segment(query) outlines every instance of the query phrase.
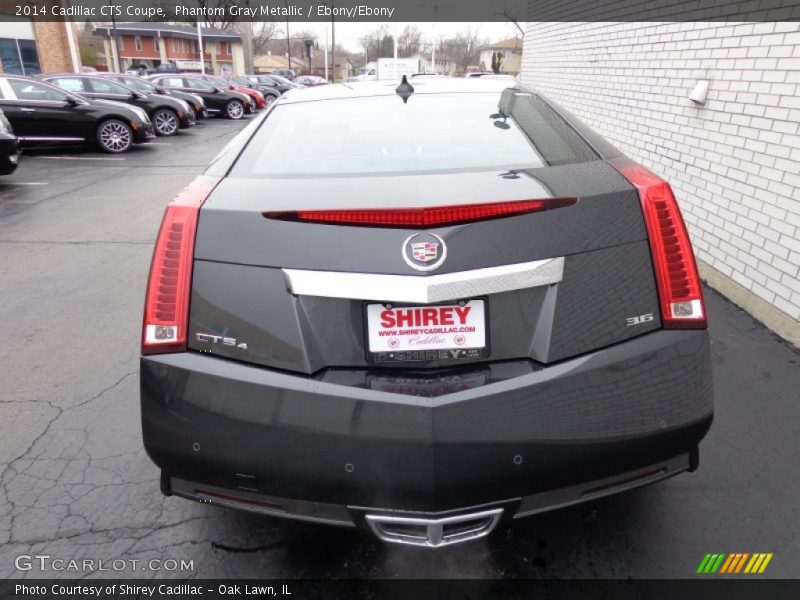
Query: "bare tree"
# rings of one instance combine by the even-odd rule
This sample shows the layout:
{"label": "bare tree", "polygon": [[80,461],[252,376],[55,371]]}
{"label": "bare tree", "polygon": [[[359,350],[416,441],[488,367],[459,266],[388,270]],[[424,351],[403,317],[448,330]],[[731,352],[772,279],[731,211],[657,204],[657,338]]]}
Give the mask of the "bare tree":
{"label": "bare tree", "polygon": [[487,42],[479,37],[479,30],[469,27],[463,33],[458,33],[455,37],[444,40],[440,43],[440,49],[456,62],[457,67],[463,72],[468,66],[477,64],[480,54],[480,48]]}
{"label": "bare tree", "polygon": [[381,25],[360,39],[361,48],[364,50],[366,62],[373,61],[381,57],[393,56],[393,38],[390,33],[389,25]]}
{"label": "bare tree", "polygon": [[[291,51],[293,57],[301,57],[305,62],[307,53],[306,49],[305,40],[313,40],[315,49],[319,47],[317,39],[317,34],[309,30],[300,30],[298,31],[292,30],[290,41]],[[283,39],[283,45],[285,49],[285,36]]]}
{"label": "bare tree", "polygon": [[515,26],[519,32],[521,37],[524,39],[525,34],[524,30],[520,24],[520,19],[518,15],[510,10],[506,4],[503,11],[495,12],[494,14],[502,17]]}
{"label": "bare tree", "polygon": [[275,22],[269,21],[271,22],[263,22],[254,24],[253,39],[253,51],[254,55],[265,54],[271,49],[271,42],[275,39],[277,31],[277,26]]}
{"label": "bare tree", "polygon": [[413,55],[420,51],[422,47],[422,32],[414,25],[407,25],[398,37],[398,54],[402,57],[408,57]]}

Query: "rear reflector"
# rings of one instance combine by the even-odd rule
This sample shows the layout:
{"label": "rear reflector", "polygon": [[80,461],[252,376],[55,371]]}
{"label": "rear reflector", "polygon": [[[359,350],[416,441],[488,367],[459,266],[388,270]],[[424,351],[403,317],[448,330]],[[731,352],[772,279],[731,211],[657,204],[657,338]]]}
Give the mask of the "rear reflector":
{"label": "rear reflector", "polygon": [[176,196],[166,208],[155,245],[146,294],[142,341],[142,354],[176,352],[185,350],[192,265],[195,237],[200,207],[218,182],[220,178],[200,176]]}
{"label": "rear reflector", "polygon": [[413,208],[371,209],[309,210],[264,213],[265,217],[273,219],[330,224],[376,226],[399,228],[419,228],[459,224],[542,211],[571,205],[576,202],[577,198],[549,198],[544,199],[496,202],[492,203]]}
{"label": "rear reflector", "polygon": [[662,323],[665,328],[680,329],[693,328],[702,329],[707,327],[707,322],[701,285],[689,237],[677,203],[668,183],[644,167],[623,158],[609,161],[638,191],[648,233],[660,299]]}

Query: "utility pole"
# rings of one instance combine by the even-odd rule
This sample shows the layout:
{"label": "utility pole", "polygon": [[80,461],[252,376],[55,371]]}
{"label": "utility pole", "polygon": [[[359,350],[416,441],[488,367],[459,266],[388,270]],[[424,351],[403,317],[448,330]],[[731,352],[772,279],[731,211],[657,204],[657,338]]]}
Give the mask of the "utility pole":
{"label": "utility pole", "polygon": [[325,43],[324,54],[325,62],[324,60],[325,78],[327,80],[329,80],[329,71],[328,54],[329,50],[328,43],[328,29],[325,25]]}
{"label": "utility pole", "polygon": [[200,20],[198,19],[196,23],[199,51],[199,56],[201,68],[201,74],[205,74],[205,70],[204,55],[202,34]]}
{"label": "utility pole", "polygon": [[332,81],[334,83],[336,83],[336,56],[335,39],[335,35],[334,10],[335,0],[331,0],[331,23],[332,45],[331,53],[332,59],[331,61],[333,74]]}
{"label": "utility pole", "polygon": [[[72,22],[68,19],[64,19],[64,23],[69,47],[71,63],[73,72],[78,72],[79,70],[78,64],[79,64],[73,30],[72,29]],[[65,2],[67,8],[70,8],[70,1]]]}
{"label": "utility pole", "polygon": [[[254,30],[252,21],[248,20],[244,20],[241,24],[240,30],[242,34],[243,39],[244,69],[246,75],[254,72],[254,53],[253,34]],[[250,8],[250,0],[246,0],[245,3],[246,7]]]}
{"label": "utility pole", "polygon": [[436,34],[436,16],[439,6],[440,5],[433,5],[434,13],[434,20],[432,24],[433,33],[431,62],[432,62],[433,73],[437,74],[435,58]]}
{"label": "utility pole", "polygon": [[286,12],[287,16],[286,21],[286,34],[288,69],[292,69],[291,56],[290,36],[289,25],[289,17],[288,0],[284,0],[286,8]]}
{"label": "utility pole", "polygon": [[394,28],[393,41],[393,52],[394,58],[393,79],[397,80],[398,68],[398,27],[396,24]]}
{"label": "utility pole", "polygon": [[[117,73],[121,72],[121,68],[118,53],[118,42],[116,24],[114,12],[112,8],[111,13],[112,26],[113,34],[112,55],[114,63],[114,68]],[[108,0],[108,6],[111,7],[110,0]]]}

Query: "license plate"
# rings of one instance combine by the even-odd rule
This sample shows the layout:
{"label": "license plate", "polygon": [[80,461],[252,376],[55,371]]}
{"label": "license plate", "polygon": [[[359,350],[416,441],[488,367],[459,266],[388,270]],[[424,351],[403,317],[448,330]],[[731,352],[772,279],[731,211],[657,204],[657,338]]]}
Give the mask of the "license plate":
{"label": "license plate", "polygon": [[471,300],[463,305],[457,304],[452,305],[387,307],[382,304],[368,304],[367,311],[368,346],[371,353],[403,353],[442,350],[480,350],[486,347],[486,327],[485,300]]}

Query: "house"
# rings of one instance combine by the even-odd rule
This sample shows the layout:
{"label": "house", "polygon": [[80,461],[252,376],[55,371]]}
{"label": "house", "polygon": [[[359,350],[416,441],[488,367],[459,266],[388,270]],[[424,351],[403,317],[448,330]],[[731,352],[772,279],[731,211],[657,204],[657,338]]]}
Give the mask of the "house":
{"label": "house", "polygon": [[0,73],[27,75],[42,73],[79,70],[82,66],[78,49],[76,28],[72,22],[53,20],[34,20],[13,15],[0,13]]}
{"label": "house", "polygon": [[[338,54],[335,56],[336,62],[335,69],[332,62],[332,57],[329,52],[328,57],[328,79],[339,81],[351,76],[355,70],[348,57]],[[305,70],[304,73],[318,76],[325,77],[325,54],[324,50],[315,50],[312,56],[310,69]]]}
{"label": "house", "polygon": [[298,57],[291,57],[291,66],[289,60],[284,56],[276,54],[262,54],[254,57],[254,69],[256,74],[269,74],[277,70],[292,68],[297,73],[303,72],[307,67],[306,62]]}
{"label": "house", "polygon": [[[116,70],[115,60],[119,60],[119,70],[124,70],[141,65],[151,69],[163,63],[173,63],[180,69],[186,71],[200,71],[203,66],[206,73],[218,74],[229,73],[242,74],[245,70],[242,37],[237,33],[212,27],[202,27],[203,58],[200,57],[198,31],[194,26],[149,22],[134,23],[120,23],[115,26],[107,24],[94,28],[94,35],[104,39],[104,53],[107,58],[107,68],[112,71]],[[112,42],[116,36],[117,44]]]}
{"label": "house", "polygon": [[494,55],[499,62],[498,73],[514,75],[518,75],[521,69],[521,62],[523,47],[523,40],[519,38],[511,38],[480,48],[479,70],[484,71],[492,71],[492,59]]}

